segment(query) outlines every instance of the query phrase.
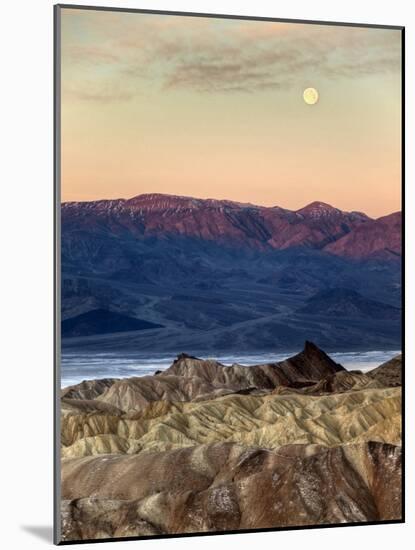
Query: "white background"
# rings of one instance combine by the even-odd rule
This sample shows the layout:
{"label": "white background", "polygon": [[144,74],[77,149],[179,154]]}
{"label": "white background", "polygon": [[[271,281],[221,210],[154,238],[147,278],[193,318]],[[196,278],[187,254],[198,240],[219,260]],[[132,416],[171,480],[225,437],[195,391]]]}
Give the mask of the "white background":
{"label": "white background", "polygon": [[[53,241],[52,148],[52,0],[10,0],[1,4],[0,35],[1,44],[0,129],[1,133],[0,192],[1,279],[0,290],[1,355],[0,402],[1,417],[0,490],[1,521],[0,544],[9,550],[43,547],[51,544],[52,510],[52,368],[53,279],[52,250]],[[343,2],[326,0],[273,2],[269,0],[125,1],[81,2],[77,3],[143,8],[309,19],[402,25],[406,25],[407,79],[407,286],[407,407],[406,414],[407,436],[407,524],[310,530],[272,533],[115,543],[104,548],[126,548],[137,545],[144,550],[207,548],[250,548],[254,545],[263,548],[288,547],[292,549],[317,546],[321,549],[368,548],[384,549],[413,547],[415,532],[414,430],[415,374],[413,337],[415,304],[413,285],[415,264],[414,257],[414,106],[415,102],[414,73],[415,18],[413,10],[414,2],[407,0],[348,0]],[[83,547],[98,548],[96,544]]]}

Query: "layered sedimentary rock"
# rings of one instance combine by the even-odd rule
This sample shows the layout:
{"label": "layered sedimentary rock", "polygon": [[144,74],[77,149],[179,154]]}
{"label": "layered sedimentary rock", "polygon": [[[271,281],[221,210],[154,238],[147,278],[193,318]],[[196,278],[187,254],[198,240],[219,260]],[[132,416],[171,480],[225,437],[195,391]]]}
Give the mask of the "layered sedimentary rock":
{"label": "layered sedimentary rock", "polygon": [[119,379],[109,378],[108,379],[86,380],[78,384],[64,388],[61,392],[61,398],[73,399],[88,400],[96,398],[103,393]]}
{"label": "layered sedimentary rock", "polygon": [[63,390],[62,395],[65,399],[96,399],[116,407],[124,411],[139,411],[145,408],[149,403],[162,400],[171,402],[192,401],[199,399],[210,399],[232,393],[244,392],[245,393],[272,390],[280,386],[298,388],[309,386],[328,376],[344,370],[342,366],[336,363],[313,343],[307,342],[302,352],[285,361],[248,367],[240,365],[225,366],[215,360],[202,360],[182,353],[168,369],[154,376],[133,377],[125,379],[107,379],[100,381],[89,381]]}
{"label": "layered sedimentary rock", "polygon": [[368,374],[379,383],[385,386],[394,387],[401,386],[402,382],[402,355],[400,355],[384,363],[375,369],[374,369]]}
{"label": "layered sedimentary rock", "polygon": [[291,445],[272,451],[263,448],[240,446],[230,442],[192,447],[160,453],[144,453],[132,456],[91,457],[65,460],[62,466],[63,528],[66,539],[74,539],[230,530],[333,523],[375,521],[382,519],[398,519],[400,515],[400,447],[378,443],[329,448],[312,445]]}
{"label": "layered sedimentary rock", "polygon": [[400,412],[401,408],[400,388],[388,388],[357,391],[331,395],[311,396],[298,394],[244,395],[232,395],[194,403],[183,403],[153,402],[140,412],[127,414],[114,410],[109,411],[91,410],[91,404],[87,402],[89,410],[64,409],[62,420],[62,456],[67,457],[106,453],[135,453],[147,450],[162,451],[183,447],[216,442],[231,441],[239,444],[273,448],[292,443],[310,443],[330,446],[372,440],[399,444],[401,436]]}
{"label": "layered sedimentary rock", "polygon": [[201,360],[182,353],[166,371],[150,376],[84,382],[62,391],[62,532],[65,540],[179,533],[396,519],[400,519],[401,360],[399,356],[366,374],[356,371],[348,372],[313,344],[308,342],[302,352],[282,362],[246,367],[239,365],[225,366],[213,360]]}

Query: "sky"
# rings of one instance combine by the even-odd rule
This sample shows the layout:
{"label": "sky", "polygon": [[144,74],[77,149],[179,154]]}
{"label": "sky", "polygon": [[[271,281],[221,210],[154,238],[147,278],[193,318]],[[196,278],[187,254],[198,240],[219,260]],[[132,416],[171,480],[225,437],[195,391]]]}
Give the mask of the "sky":
{"label": "sky", "polygon": [[[401,209],[401,34],[399,30],[131,13],[63,8],[61,21],[62,94],[61,99],[61,176],[63,201],[127,198],[144,193],[164,193],[205,198],[226,199],[263,205],[298,209],[313,201],[322,201],[342,209],[363,211],[375,218]],[[319,101],[314,105],[306,105],[302,92],[309,87],[318,89]]]}

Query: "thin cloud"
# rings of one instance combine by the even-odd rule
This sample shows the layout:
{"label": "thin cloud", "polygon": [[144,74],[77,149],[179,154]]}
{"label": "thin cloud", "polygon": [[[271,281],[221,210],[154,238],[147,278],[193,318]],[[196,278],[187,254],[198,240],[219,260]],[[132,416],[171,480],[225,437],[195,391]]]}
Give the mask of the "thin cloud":
{"label": "thin cloud", "polygon": [[87,65],[110,64],[119,63],[121,60],[120,55],[104,46],[82,45],[72,45],[64,50],[64,53],[69,61],[74,64],[89,64]]}
{"label": "thin cloud", "polygon": [[[157,16],[133,16],[122,14],[107,20],[101,13],[98,18],[90,17],[88,21],[92,43],[87,41],[80,44],[66,31],[67,42],[63,50],[69,67],[76,73],[78,83],[76,94],[72,89],[72,97],[85,100],[110,101],[128,101],[137,94],[136,90],[147,86],[155,86],[164,91],[185,90],[206,93],[245,93],[288,88],[311,76],[331,79],[394,73],[400,71],[401,59],[399,31],[277,23]],[[102,87],[91,88],[91,72],[96,71]],[[83,36],[88,37],[83,19]]]}
{"label": "thin cloud", "polygon": [[118,84],[118,85],[111,81],[104,83],[87,82],[81,81],[81,82],[72,84],[71,86],[64,88],[63,94],[66,98],[79,100],[83,101],[104,103],[121,102],[130,101],[139,94],[134,90]]}
{"label": "thin cloud", "polygon": [[396,72],[400,70],[400,47],[375,44],[371,46],[364,41],[338,45],[331,40],[311,40],[309,36],[298,39],[282,40],[269,38],[258,45],[253,45],[249,49],[241,43],[237,50],[237,55],[228,51],[226,46],[221,49],[219,44],[213,45],[206,51],[203,59],[198,59],[192,54],[186,55],[178,44],[171,50],[177,52],[176,60],[172,54],[165,75],[165,88],[181,88],[217,92],[223,90],[236,83],[245,91],[265,90],[271,88],[288,88],[308,74],[325,78],[350,78]]}

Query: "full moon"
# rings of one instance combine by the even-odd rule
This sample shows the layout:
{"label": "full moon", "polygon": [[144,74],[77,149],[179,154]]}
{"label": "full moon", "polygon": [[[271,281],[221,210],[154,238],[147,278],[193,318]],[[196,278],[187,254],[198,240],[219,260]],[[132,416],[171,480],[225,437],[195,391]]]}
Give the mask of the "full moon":
{"label": "full moon", "polygon": [[312,105],[316,104],[319,98],[319,96],[318,92],[315,88],[311,87],[306,89],[305,89],[303,93],[303,98],[306,104],[311,105]]}

